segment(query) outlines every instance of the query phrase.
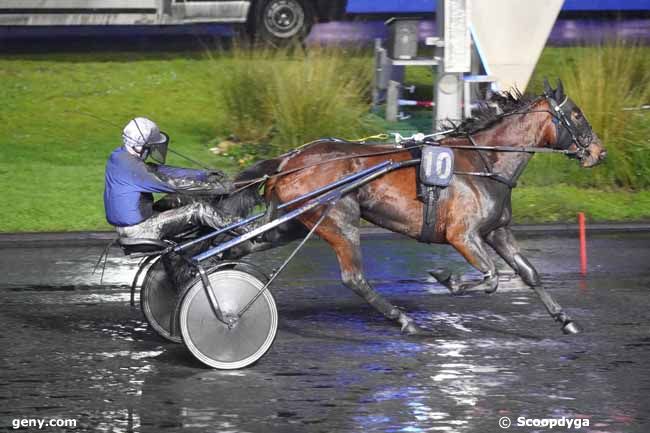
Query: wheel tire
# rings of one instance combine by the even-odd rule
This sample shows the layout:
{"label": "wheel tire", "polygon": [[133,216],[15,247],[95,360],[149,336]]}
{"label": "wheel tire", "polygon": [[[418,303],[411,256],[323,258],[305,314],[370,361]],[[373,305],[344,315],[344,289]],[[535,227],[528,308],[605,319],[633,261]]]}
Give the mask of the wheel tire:
{"label": "wheel tire", "polygon": [[260,0],[256,5],[254,12],[254,32],[256,40],[269,43],[276,46],[284,46],[296,41],[301,41],[306,38],[310,31],[314,21],[314,11],[312,6],[308,0]]}
{"label": "wheel tire", "polygon": [[150,266],[145,276],[142,286],[140,298],[141,309],[148,323],[153,330],[164,339],[176,343],[181,343],[182,339],[177,329],[176,336],[172,336],[170,330],[170,322],[171,316],[176,309],[177,294],[165,271],[162,261],[159,257]]}
{"label": "wheel tire", "polygon": [[[186,293],[181,304],[179,318],[181,334],[188,350],[200,361],[215,369],[240,369],[252,364],[262,357],[271,346],[276,336],[278,323],[278,311],[273,297],[268,289],[263,293],[243,316],[239,319],[234,327],[230,328],[216,318],[200,279],[195,279]],[[234,315],[250,301],[256,293],[264,287],[264,282],[249,273],[233,269],[211,272],[208,277],[218,299],[222,312],[226,315]]]}
{"label": "wheel tire", "polygon": [[229,261],[225,262],[220,262],[218,263],[207,271],[210,274],[214,272],[225,270],[230,270],[232,269],[244,272],[250,274],[261,281],[265,284],[269,281],[269,277],[265,272],[255,265],[244,261]]}

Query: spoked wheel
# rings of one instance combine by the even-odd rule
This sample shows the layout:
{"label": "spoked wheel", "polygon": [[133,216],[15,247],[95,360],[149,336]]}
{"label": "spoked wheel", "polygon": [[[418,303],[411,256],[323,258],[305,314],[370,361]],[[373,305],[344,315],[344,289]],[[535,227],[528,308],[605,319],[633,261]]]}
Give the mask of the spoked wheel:
{"label": "spoked wheel", "polygon": [[150,267],[146,275],[142,286],[140,298],[141,308],[148,323],[160,336],[169,341],[176,343],[181,343],[182,341],[179,330],[172,336],[170,331],[172,315],[176,308],[177,297],[177,293],[164,268],[162,260],[158,257]]}
{"label": "spoked wheel", "polygon": [[[271,346],[276,335],[278,323],[278,315],[275,301],[269,290],[265,291],[233,325],[229,326],[218,320],[212,308],[201,280],[197,278],[191,285],[181,303],[179,319],[181,335],[186,346],[195,357],[208,366],[219,369],[234,369],[243,368],[255,362],[263,356]],[[258,278],[244,271],[233,269],[212,271],[208,276],[223,315],[233,317],[248,304],[259,291],[264,287],[264,283]]]}

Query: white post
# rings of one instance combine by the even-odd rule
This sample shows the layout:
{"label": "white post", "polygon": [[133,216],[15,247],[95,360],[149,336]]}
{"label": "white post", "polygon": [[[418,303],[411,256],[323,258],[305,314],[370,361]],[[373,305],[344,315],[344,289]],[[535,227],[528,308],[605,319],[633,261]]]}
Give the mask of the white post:
{"label": "white post", "polygon": [[469,31],[470,0],[437,0],[436,18],[438,33],[443,39],[443,47],[438,49],[436,55],[442,59],[438,67],[438,74],[435,86],[435,100],[436,106],[434,124],[434,130],[439,129],[446,120],[459,121],[463,119],[464,86],[463,81],[463,73],[471,71],[471,43]]}

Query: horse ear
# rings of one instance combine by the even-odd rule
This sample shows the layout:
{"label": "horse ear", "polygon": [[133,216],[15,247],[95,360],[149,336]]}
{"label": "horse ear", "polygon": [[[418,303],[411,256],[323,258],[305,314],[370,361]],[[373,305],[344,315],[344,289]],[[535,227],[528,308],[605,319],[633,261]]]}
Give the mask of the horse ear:
{"label": "horse ear", "polygon": [[565,97],[565,95],[562,81],[559,79],[557,80],[556,99],[559,101],[563,101]]}
{"label": "horse ear", "polygon": [[547,78],[544,78],[544,94],[549,96],[553,94],[553,90]]}

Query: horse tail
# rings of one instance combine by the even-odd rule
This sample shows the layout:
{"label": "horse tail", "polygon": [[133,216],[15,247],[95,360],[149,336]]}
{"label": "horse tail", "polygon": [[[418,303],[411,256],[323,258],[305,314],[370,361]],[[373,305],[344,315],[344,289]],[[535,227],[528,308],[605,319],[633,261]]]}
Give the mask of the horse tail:
{"label": "horse tail", "polygon": [[[249,186],[234,194],[222,200],[219,207],[229,214],[241,217],[244,217],[252,211],[254,207],[265,202],[259,192],[258,183],[254,183]],[[274,158],[276,159],[263,160],[256,163],[238,174],[234,179],[235,183],[250,181],[252,182],[262,178],[267,175],[275,174],[283,158]]]}

